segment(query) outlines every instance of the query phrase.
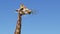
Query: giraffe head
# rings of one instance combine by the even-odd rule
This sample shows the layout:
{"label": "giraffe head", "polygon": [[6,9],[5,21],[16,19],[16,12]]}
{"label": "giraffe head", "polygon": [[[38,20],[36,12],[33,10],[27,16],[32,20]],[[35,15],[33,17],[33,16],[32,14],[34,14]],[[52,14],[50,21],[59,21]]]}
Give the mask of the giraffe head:
{"label": "giraffe head", "polygon": [[30,10],[25,6],[22,4],[21,4],[19,9],[17,10],[16,11],[23,15],[27,14],[31,14],[31,10]]}

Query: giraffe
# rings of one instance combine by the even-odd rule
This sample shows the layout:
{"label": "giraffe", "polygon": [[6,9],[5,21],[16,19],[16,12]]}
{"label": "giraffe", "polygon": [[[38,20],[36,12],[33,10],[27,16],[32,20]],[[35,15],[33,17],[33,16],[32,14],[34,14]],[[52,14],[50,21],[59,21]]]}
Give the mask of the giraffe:
{"label": "giraffe", "polygon": [[31,10],[30,10],[23,5],[19,6],[22,8],[20,8],[17,10],[16,10],[18,13],[18,19],[16,27],[14,34],[21,34],[21,23],[22,17],[21,19],[22,15],[31,14]]}

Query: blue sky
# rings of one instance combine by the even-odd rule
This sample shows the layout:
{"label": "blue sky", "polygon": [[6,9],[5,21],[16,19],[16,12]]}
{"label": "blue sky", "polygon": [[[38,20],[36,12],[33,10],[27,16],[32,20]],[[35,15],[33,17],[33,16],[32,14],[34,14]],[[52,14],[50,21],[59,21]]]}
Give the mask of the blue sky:
{"label": "blue sky", "polygon": [[40,12],[36,15],[30,15],[22,16],[22,32],[20,33],[25,34],[60,34],[60,0],[0,0],[0,34],[14,34],[15,29],[17,21],[17,15],[19,14],[15,13],[16,11],[15,10],[19,8],[20,3],[22,3],[26,6],[31,9],[33,8],[33,9],[38,11],[36,12]]}

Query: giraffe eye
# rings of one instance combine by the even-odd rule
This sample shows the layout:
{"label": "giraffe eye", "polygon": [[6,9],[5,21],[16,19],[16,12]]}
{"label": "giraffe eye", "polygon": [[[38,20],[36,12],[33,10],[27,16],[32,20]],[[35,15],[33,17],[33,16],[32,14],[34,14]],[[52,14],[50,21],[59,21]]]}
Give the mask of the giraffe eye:
{"label": "giraffe eye", "polygon": [[22,10],[23,10],[23,8],[19,9]]}

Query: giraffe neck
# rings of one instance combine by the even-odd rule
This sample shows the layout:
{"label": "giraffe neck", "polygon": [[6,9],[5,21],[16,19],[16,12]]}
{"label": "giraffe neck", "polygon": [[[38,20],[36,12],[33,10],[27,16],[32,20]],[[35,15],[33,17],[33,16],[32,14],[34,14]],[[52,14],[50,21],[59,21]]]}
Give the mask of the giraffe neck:
{"label": "giraffe neck", "polygon": [[14,34],[21,34],[21,16],[19,12],[18,15],[18,19],[15,32]]}

